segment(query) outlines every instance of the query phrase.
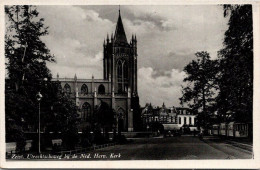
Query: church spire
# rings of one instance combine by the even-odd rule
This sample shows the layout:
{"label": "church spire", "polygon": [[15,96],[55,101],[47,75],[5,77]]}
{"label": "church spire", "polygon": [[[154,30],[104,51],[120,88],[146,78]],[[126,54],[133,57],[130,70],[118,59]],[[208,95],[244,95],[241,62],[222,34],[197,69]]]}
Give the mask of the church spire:
{"label": "church spire", "polygon": [[117,24],[115,32],[114,39],[116,43],[127,43],[127,39],[125,33],[124,26],[123,28],[123,23],[121,18],[120,9],[120,5],[119,7],[119,14],[117,22]]}

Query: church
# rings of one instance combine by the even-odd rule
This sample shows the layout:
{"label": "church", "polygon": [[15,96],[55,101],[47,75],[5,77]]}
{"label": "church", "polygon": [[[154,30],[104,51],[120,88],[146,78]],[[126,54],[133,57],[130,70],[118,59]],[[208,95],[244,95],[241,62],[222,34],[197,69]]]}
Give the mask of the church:
{"label": "church", "polygon": [[139,101],[137,85],[137,38],[133,34],[130,42],[128,42],[119,9],[119,13],[115,33],[110,36],[108,34],[103,43],[103,79],[95,79],[92,75],[92,79],[78,79],[76,74],[74,78],[61,78],[57,74],[57,78],[53,78],[53,81],[59,81],[62,91],[68,95],[76,104],[78,108],[81,122],[80,123],[80,127],[90,124],[89,121],[94,114],[94,108],[96,108],[103,102],[104,102],[115,111],[117,119],[117,126],[121,127],[122,131],[134,131],[135,126],[135,119],[138,119],[139,109]]}

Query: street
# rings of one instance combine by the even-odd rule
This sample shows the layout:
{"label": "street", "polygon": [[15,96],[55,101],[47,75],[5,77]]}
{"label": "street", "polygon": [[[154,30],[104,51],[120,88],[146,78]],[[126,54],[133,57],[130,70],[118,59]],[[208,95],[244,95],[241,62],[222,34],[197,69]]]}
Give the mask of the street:
{"label": "street", "polygon": [[105,159],[120,160],[181,160],[189,159],[187,160],[198,159],[252,159],[252,152],[233,146],[222,141],[215,142],[206,138],[202,141],[197,137],[189,136],[180,136],[182,137],[156,138],[150,138],[136,139],[129,144],[119,145],[114,146],[94,151],[90,155],[92,160],[103,160]]}

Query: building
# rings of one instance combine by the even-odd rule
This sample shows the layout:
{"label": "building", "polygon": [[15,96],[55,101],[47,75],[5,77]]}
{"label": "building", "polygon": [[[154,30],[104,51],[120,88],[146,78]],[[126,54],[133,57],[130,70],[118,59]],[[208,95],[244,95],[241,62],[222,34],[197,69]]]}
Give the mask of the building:
{"label": "building", "polygon": [[142,117],[143,124],[144,126],[149,125],[149,124],[154,122],[158,122],[164,125],[166,124],[173,125],[176,127],[180,128],[187,125],[190,126],[196,126],[196,123],[197,115],[193,114],[192,113],[189,108],[177,107],[172,106],[172,107],[167,108],[163,102],[163,105],[160,107],[154,107],[150,104],[148,104],[143,108],[142,109],[141,117]]}
{"label": "building", "polygon": [[177,118],[178,122],[178,126],[181,127],[184,125],[195,126],[196,126],[197,122],[197,115],[193,114],[190,110],[189,108],[177,107],[176,108],[176,109],[178,113]]}
{"label": "building", "polygon": [[145,106],[142,110],[141,117],[142,115],[143,124],[148,124],[152,122],[167,123],[176,123],[177,119],[176,120],[177,111],[173,108],[166,108],[166,107],[163,102],[163,104],[162,107],[154,107],[150,104]]}
{"label": "building", "polygon": [[75,102],[79,109],[79,113],[81,120],[81,128],[90,125],[90,120],[94,113],[94,108],[98,107],[102,101],[109,105],[116,113],[115,117],[117,118],[117,126],[120,126],[122,131],[134,131],[135,121],[133,120],[137,118],[139,103],[137,84],[137,38],[133,34],[130,42],[128,42],[126,36],[120,12],[120,9],[115,32],[111,37],[107,36],[103,43],[103,79],[94,79],[94,75],[91,79],[78,79],[76,74],[74,78],[60,78],[58,74],[56,79],[55,77],[52,81],[59,81],[63,92],[67,93]]}

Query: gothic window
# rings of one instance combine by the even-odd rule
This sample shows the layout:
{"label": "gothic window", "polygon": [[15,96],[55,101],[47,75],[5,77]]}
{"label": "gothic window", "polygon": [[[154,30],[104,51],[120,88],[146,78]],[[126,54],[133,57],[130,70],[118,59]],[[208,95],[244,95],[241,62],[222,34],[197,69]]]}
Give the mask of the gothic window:
{"label": "gothic window", "polygon": [[81,88],[81,93],[84,95],[88,94],[88,88],[86,84],[83,84]]}
{"label": "gothic window", "polygon": [[98,90],[98,94],[105,94],[105,88],[103,84],[101,84],[100,86],[99,84]]}
{"label": "gothic window", "polygon": [[189,124],[192,124],[192,120],[190,116],[189,120]]}
{"label": "gothic window", "polygon": [[179,124],[181,124],[181,117],[179,117]]}
{"label": "gothic window", "polygon": [[186,117],[184,117],[184,124],[186,124]]}
{"label": "gothic window", "polygon": [[66,94],[70,94],[71,92],[71,87],[67,84],[66,83],[64,87],[64,91]]}
{"label": "gothic window", "polygon": [[128,84],[128,64],[127,66],[126,61],[123,65],[123,69],[124,73],[123,71],[124,81],[124,91],[127,92]]}
{"label": "gothic window", "polygon": [[123,70],[122,65],[123,67],[122,62],[121,60],[118,60],[117,65],[117,78],[118,88],[118,92],[120,93],[123,91],[122,87],[123,81],[123,76],[122,78],[123,74],[122,70],[123,72],[122,68]]}
{"label": "gothic window", "polygon": [[89,103],[85,102],[82,106],[82,115],[81,116],[82,120],[86,121],[90,121],[91,117],[91,107]]}

